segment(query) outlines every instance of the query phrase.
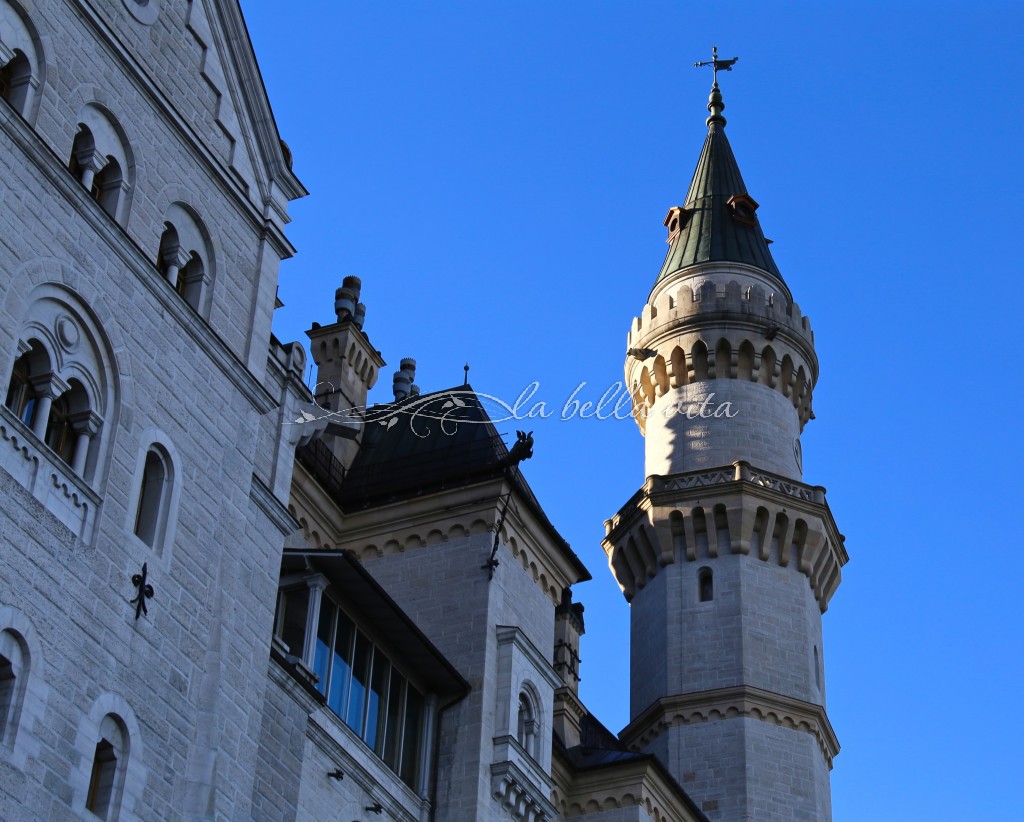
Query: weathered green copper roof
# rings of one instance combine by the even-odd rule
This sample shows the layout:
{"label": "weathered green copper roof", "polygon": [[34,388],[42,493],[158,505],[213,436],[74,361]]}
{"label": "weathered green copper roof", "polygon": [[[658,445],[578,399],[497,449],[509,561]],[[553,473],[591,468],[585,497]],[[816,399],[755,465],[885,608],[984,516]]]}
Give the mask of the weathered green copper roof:
{"label": "weathered green copper roof", "polygon": [[[712,90],[708,107],[712,115],[707,118],[708,132],[683,208],[685,224],[673,239],[656,282],[676,271],[697,264],[716,261],[738,262],[758,267],[782,279],[753,209],[757,207],[748,194],[725,131],[724,105],[717,84]],[[753,207],[746,210],[745,219],[736,219],[729,199],[744,194]]]}

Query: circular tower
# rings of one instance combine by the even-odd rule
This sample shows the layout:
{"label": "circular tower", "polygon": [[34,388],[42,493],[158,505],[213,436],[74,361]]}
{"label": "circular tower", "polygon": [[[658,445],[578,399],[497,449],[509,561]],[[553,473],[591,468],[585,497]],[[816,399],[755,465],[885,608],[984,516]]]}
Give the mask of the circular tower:
{"label": "circular tower", "polygon": [[670,209],[666,218],[669,249],[646,306],[630,327],[625,373],[645,445],[646,483],[607,524],[604,545],[610,567],[631,606],[631,720],[622,737],[634,749],[656,754],[712,820],[830,820],[829,771],[839,746],[826,716],[821,621],[847,556],[821,487],[802,483],[800,433],[812,415],[812,392],[819,373],[811,329],[773,260],[757,216],[758,204],[747,191],[725,132],[724,104],[716,81],[709,100],[706,138],[684,205]]}

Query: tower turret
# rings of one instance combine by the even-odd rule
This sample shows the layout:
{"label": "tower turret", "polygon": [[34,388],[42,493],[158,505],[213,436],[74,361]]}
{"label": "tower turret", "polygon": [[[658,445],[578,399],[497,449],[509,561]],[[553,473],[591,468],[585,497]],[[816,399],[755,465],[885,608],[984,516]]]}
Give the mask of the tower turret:
{"label": "tower turret", "polygon": [[[361,421],[366,407],[368,392],[374,385],[385,362],[378,351],[374,349],[363,329],[367,307],[360,302],[361,280],[354,276],[347,276],[335,295],[336,322],[325,326],[315,323],[307,333],[310,339],[310,349],[317,368],[314,392],[318,406],[336,415],[337,420],[351,419]],[[350,466],[361,443],[361,432],[350,438],[328,437],[327,441],[335,455],[346,469]]]}
{"label": "tower turret", "polygon": [[[821,487],[803,484],[799,435],[812,414],[811,397],[819,370],[809,321],[800,312],[773,259],[757,216],[758,204],[747,191],[725,132],[724,103],[716,80],[709,99],[706,138],[684,205],[670,209],[666,221],[669,249],[645,308],[629,330],[625,370],[645,448],[646,482],[625,507],[606,523],[604,546],[611,569],[631,606],[631,720],[622,737],[635,750],[656,753],[712,820],[822,820],[831,818],[829,771],[839,747],[825,712],[821,616],[838,585],[847,556]],[[715,70],[732,65],[714,58]]]}

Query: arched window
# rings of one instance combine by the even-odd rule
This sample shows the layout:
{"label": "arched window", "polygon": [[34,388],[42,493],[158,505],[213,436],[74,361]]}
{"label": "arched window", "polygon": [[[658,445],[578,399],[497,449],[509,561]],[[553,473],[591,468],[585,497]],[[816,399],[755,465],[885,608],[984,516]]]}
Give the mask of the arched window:
{"label": "arched window", "polygon": [[70,464],[74,445],[74,439],[70,419],[71,415],[70,402],[67,392],[59,397],[52,403],[47,426],[45,438],[46,443],[61,459]]}
{"label": "arched window", "polygon": [[45,73],[45,61],[38,33],[30,17],[16,0],[0,0],[0,96],[28,122],[33,123],[40,91],[42,87]]}
{"label": "arched window", "polygon": [[106,110],[96,104],[90,103],[82,109],[69,160],[69,169],[93,198],[109,216],[122,225],[126,223],[128,197],[134,172],[133,155],[122,128]]}
{"label": "arched window", "polygon": [[85,808],[100,818],[106,820],[113,820],[117,818],[124,779],[124,773],[128,750],[128,736],[122,720],[112,714],[108,714],[102,719],[99,729],[99,738],[96,742]]}
{"label": "arched window", "polygon": [[0,634],[0,743],[7,747],[13,744],[20,715],[25,689],[24,685],[27,672],[25,669],[26,655],[21,639],[9,630],[2,630]]}
{"label": "arched window", "polygon": [[97,169],[96,165],[97,161],[95,143],[91,130],[85,124],[79,124],[73,143],[68,165],[69,170],[84,187],[93,193],[93,182]]}
{"label": "arched window", "polygon": [[708,602],[713,600],[714,595],[713,578],[713,574],[710,568],[705,567],[699,570],[698,577],[699,602]]}
{"label": "arched window", "polygon": [[165,228],[162,234],[156,259],[156,266],[158,270],[163,275],[173,284],[177,282],[177,274],[182,265],[179,258],[180,248],[180,240],[176,228],[170,223],[165,223]]}
{"label": "arched window", "polygon": [[16,360],[12,372],[4,405],[13,412],[28,427],[32,428],[40,394],[37,385],[38,379],[50,373],[49,356],[38,342],[32,341],[29,349]]}
{"label": "arched window", "polygon": [[536,756],[536,743],[538,728],[537,717],[533,702],[525,691],[520,693],[519,700],[517,723],[517,740],[524,750],[531,756]]}
{"label": "arched window", "polygon": [[89,411],[91,403],[82,383],[75,379],[71,379],[67,390],[51,403],[45,436],[45,442],[63,461],[69,464],[76,473],[82,474],[85,469],[92,438],[98,430],[98,418]]}
{"label": "arched window", "polygon": [[90,193],[108,215],[116,220],[124,182],[123,172],[117,160],[111,156],[95,176]]}
{"label": "arched window", "polygon": [[175,202],[168,207],[165,217],[164,227],[157,256],[157,268],[188,305],[198,312],[203,314],[208,285],[212,280],[214,256],[210,234],[194,209],[180,202]]}
{"label": "arched window", "polygon": [[166,528],[170,498],[170,492],[173,475],[170,458],[160,446],[152,446],[146,454],[137,507],[134,529],[135,534],[148,545],[160,549]]}
{"label": "arched window", "polygon": [[31,78],[31,64],[23,52],[16,50],[13,58],[0,68],[0,96],[20,113],[24,115],[26,107]]}
{"label": "arched window", "polygon": [[198,309],[201,289],[205,274],[203,261],[197,253],[193,252],[190,256],[188,263],[179,271],[175,288],[181,297],[194,308]]}

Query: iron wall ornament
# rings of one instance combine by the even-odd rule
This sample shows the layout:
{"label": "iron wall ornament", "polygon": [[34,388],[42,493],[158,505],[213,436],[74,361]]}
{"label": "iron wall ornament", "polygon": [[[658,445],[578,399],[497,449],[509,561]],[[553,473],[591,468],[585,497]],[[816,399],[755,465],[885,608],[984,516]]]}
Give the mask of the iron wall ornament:
{"label": "iron wall ornament", "polygon": [[153,586],[147,582],[148,570],[147,563],[144,563],[140,574],[134,574],[131,578],[132,585],[137,588],[137,594],[135,598],[130,600],[130,604],[135,605],[135,620],[137,621],[141,615],[148,615],[148,611],[145,600],[153,597],[154,593]]}

